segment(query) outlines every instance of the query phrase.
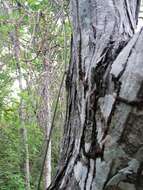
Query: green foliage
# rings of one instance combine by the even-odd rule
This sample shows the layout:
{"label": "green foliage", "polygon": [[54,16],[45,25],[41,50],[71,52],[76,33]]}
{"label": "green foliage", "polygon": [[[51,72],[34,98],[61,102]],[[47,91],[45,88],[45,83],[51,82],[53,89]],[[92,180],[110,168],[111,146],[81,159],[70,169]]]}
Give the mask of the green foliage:
{"label": "green foliage", "polygon": [[18,129],[12,126],[11,127],[7,126],[3,123],[0,127],[0,168],[1,168],[0,173],[0,186],[2,190],[5,190],[24,189],[24,182],[23,177],[20,171],[19,164],[20,166],[19,159],[18,148],[19,144],[18,139]]}
{"label": "green foliage", "polygon": [[[8,14],[0,0],[0,36],[1,34],[0,43],[0,86],[0,190],[24,190],[25,188],[23,165],[21,138],[20,131],[21,127],[20,108],[22,99],[24,106],[24,126],[27,130],[30,161],[30,170],[31,176],[30,181],[31,185],[31,189],[35,189],[44,153],[44,148],[43,144],[44,140],[44,130],[40,128],[37,119],[37,109],[40,103],[40,98],[38,95],[39,81],[44,69],[44,61],[46,58],[50,62],[52,70],[51,74],[52,82],[50,86],[52,97],[51,103],[53,111],[55,106],[55,102],[62,74],[65,68],[65,63],[67,67],[69,56],[69,49],[71,30],[70,24],[66,16],[67,3],[65,1],[62,5],[55,4],[50,0],[22,0],[16,1],[8,0],[7,2],[13,10],[11,10]],[[59,157],[60,141],[62,132],[63,120],[63,112],[65,112],[65,106],[64,108],[65,101],[63,98],[65,94],[63,92],[58,108],[52,139],[52,175],[55,175],[56,167]],[[19,89],[18,81],[19,81],[17,62],[15,55],[13,42],[11,38],[12,33],[16,31],[17,33],[17,37],[20,48],[20,51],[18,61],[21,71],[22,82],[24,85],[23,90]],[[62,10],[62,17],[58,15]]]}

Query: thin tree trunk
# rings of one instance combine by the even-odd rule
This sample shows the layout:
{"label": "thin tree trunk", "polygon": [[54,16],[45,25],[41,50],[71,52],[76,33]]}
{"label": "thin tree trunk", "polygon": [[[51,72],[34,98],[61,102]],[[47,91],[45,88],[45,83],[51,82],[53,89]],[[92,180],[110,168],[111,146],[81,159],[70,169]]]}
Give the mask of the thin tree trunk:
{"label": "thin tree trunk", "polygon": [[57,173],[51,185],[48,190],[56,189],[69,190],[114,190],[139,190],[143,189],[143,178],[142,174],[143,164],[143,110],[142,106],[143,100],[143,45],[143,31],[134,35],[137,22],[140,0],[71,0],[71,15],[73,27],[73,33],[71,49],[71,60],[66,81],[67,93],[68,91],[66,118],[64,129],[64,136],[63,140],[60,160]]}
{"label": "thin tree trunk", "polygon": [[[22,143],[23,144],[22,148],[23,156],[22,154],[24,161],[24,168],[25,182],[25,186],[26,190],[30,190],[30,175],[29,158],[28,140],[27,137],[27,129],[25,127],[25,112],[23,99],[21,97],[20,101],[19,116],[21,124],[20,129],[21,133]],[[15,30],[14,30],[10,33],[10,37],[12,41],[13,45],[14,58],[15,58],[17,66],[18,79],[20,92],[24,91],[23,90],[22,78],[22,74],[20,64],[20,48],[18,36],[18,24],[20,23],[17,23],[16,27],[15,25]],[[2,2],[4,6],[4,7],[7,12],[8,16],[9,14],[10,16],[13,11],[8,1],[4,1]]]}
{"label": "thin tree trunk", "polygon": [[[51,101],[50,94],[50,80],[49,76],[50,77],[48,73],[46,79],[47,77],[46,81],[47,80],[46,84],[47,82],[46,87],[48,88],[46,96],[47,96],[47,123],[45,131],[46,138],[46,142],[49,137],[50,130],[51,124],[51,104],[50,99]],[[46,159],[45,161],[44,176],[45,188],[46,190],[49,186],[51,182],[51,170],[52,172],[51,163],[51,140],[49,143],[49,146]]]}
{"label": "thin tree trunk", "polygon": [[[47,58],[44,58],[44,67],[43,72],[41,76],[39,87],[40,103],[40,107],[38,113],[38,121],[40,126],[44,129],[44,133],[46,138],[45,137],[46,142],[49,137],[49,135],[51,124],[51,95],[50,90],[51,84],[50,86],[51,78],[50,80],[51,74],[50,63],[49,63]],[[49,147],[47,155],[45,162],[44,173],[44,189],[47,189],[49,186],[51,182],[51,169],[52,171],[51,164],[51,142],[50,140]]]}
{"label": "thin tree trunk", "polygon": [[139,14],[138,25],[137,30],[138,32],[141,28],[143,24],[143,0],[141,0],[140,10]]}
{"label": "thin tree trunk", "polygon": [[[28,144],[27,133],[27,129],[24,127],[25,123],[21,121],[21,135],[23,139],[23,148],[25,149],[23,149],[24,165],[25,182],[25,188],[26,190],[30,190],[31,189],[30,186],[30,169],[29,165],[30,167],[29,160],[29,151]],[[24,115],[21,115],[21,119],[23,116]]]}
{"label": "thin tree trunk", "polygon": [[[25,114],[26,116],[25,110],[23,98],[21,96],[20,103],[19,113],[20,123],[20,130],[22,141],[22,155],[24,162],[24,168],[25,182],[25,186],[26,190],[30,190],[30,175],[29,158],[29,152],[28,143],[27,134],[27,130],[25,126],[25,119],[26,121]],[[16,25],[15,30],[16,31],[12,31],[10,34],[11,39],[13,43],[14,56],[16,61],[17,67],[17,71],[19,86],[20,92],[23,92],[24,88],[23,87],[23,80],[21,68],[20,63],[20,49],[18,36],[17,27]]]}
{"label": "thin tree trunk", "polygon": [[[45,184],[45,188],[46,190],[49,186],[51,182],[51,170],[52,172],[51,163],[51,140],[49,143],[49,146],[46,159],[45,162],[44,177]],[[48,139],[50,130],[51,118],[51,108],[50,110],[51,106],[49,104],[48,107],[48,121],[46,129],[46,140]]]}

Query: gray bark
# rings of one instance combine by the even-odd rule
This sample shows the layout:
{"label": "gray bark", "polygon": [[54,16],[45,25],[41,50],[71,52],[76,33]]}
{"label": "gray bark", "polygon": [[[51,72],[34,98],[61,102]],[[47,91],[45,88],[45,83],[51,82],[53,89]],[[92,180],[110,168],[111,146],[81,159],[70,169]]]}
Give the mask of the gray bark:
{"label": "gray bark", "polygon": [[[25,184],[25,188],[26,190],[30,190],[31,189],[30,184],[30,172],[29,155],[29,150],[28,143],[27,130],[25,126],[25,119],[26,121],[25,115],[25,111],[23,98],[21,96],[20,101],[19,111],[20,127],[20,132],[22,143],[22,151],[23,163],[22,163],[24,170]],[[18,30],[19,24],[18,22],[16,26],[15,24],[15,29],[9,33],[12,42],[13,48],[13,56],[16,62],[17,76],[19,85],[19,89],[21,93],[24,90],[23,85],[23,75],[21,70],[20,59],[20,45],[18,35]],[[3,1],[4,9],[7,13],[9,16],[13,11],[13,10],[8,1]]]}
{"label": "gray bark", "polygon": [[[28,140],[27,133],[27,127],[26,129],[25,124],[26,116],[25,118],[26,113],[24,112],[26,112],[24,104],[24,101],[22,97],[20,99],[19,113],[20,125],[20,131],[22,143],[22,150],[23,164],[25,180],[25,188],[26,190],[30,190],[30,171],[29,154]],[[19,86],[20,93],[21,91],[22,93],[24,89],[23,86],[23,77],[20,64],[20,47],[19,43],[17,27],[15,27],[15,30],[10,33],[10,36],[13,43],[14,59],[15,57],[17,68],[17,75]]]}
{"label": "gray bark", "polygon": [[141,0],[140,10],[139,15],[138,24],[137,31],[139,31],[143,25],[143,0]]}
{"label": "gray bark", "polygon": [[71,17],[73,25],[73,34],[71,46],[71,59],[66,81],[67,93],[68,91],[66,118],[64,129],[64,136],[62,144],[61,155],[57,173],[51,185],[48,189],[81,190],[139,190],[143,189],[143,177],[142,173],[143,165],[143,110],[142,106],[143,102],[143,45],[143,30],[136,34],[134,34],[136,26],[140,1],[136,0],[71,0]]}
{"label": "gray bark", "polygon": [[[39,105],[40,103],[39,108],[37,116],[39,125],[43,128],[45,139],[46,143],[49,138],[50,129],[51,125],[51,92],[50,94],[51,86],[51,75],[51,64],[48,60],[48,56],[46,57],[45,57],[43,62],[44,68],[42,73],[40,77],[39,92],[40,100]],[[50,140],[48,150],[45,162],[44,173],[44,189],[47,189],[49,186],[51,182],[51,173],[52,169],[51,162],[51,142]]]}
{"label": "gray bark", "polygon": [[[22,97],[20,99],[19,113],[20,125],[20,131],[22,143],[22,150],[23,164],[25,180],[25,188],[26,190],[30,190],[30,172],[29,155],[29,150],[28,143],[27,130],[25,126],[25,121],[26,119],[25,114],[26,116],[25,110],[24,101]],[[10,34],[11,39],[13,43],[14,59],[15,57],[17,68],[17,76],[19,85],[19,89],[21,93],[24,90],[23,85],[23,77],[20,64],[20,48],[19,41],[17,33],[17,29],[16,27],[14,32],[13,30]]]}

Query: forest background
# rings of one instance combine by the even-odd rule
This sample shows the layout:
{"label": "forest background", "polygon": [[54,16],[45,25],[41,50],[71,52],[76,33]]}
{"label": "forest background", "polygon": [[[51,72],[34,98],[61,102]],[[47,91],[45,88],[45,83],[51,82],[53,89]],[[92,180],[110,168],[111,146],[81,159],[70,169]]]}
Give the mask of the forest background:
{"label": "forest background", "polygon": [[[37,185],[36,183],[40,174],[40,170],[43,160],[44,153],[46,148],[46,129],[49,127],[56,103],[56,99],[63,73],[65,73],[69,59],[69,52],[71,31],[69,19],[67,14],[68,8],[68,4],[66,1],[40,0],[1,0],[0,3],[0,190],[14,190],[35,189]],[[63,85],[59,100],[51,141],[52,175],[55,173],[59,155],[60,141],[64,119],[65,107],[65,98],[66,94]],[[49,95],[47,98],[46,94],[48,90]],[[44,181],[41,188],[43,189]]]}

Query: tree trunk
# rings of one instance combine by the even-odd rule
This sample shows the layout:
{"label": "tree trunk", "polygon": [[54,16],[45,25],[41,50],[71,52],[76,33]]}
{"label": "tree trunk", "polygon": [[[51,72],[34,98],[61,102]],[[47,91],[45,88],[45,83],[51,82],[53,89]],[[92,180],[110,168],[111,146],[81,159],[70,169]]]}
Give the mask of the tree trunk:
{"label": "tree trunk", "polygon": [[[23,97],[20,97],[19,115],[20,125],[20,133],[22,142],[22,151],[21,149],[22,154],[21,156],[23,159],[23,163],[22,163],[24,171],[25,181],[25,188],[26,190],[30,190],[30,172],[29,155],[28,139],[27,134],[27,128],[25,126],[26,115],[26,111],[25,109]],[[13,44],[13,49],[14,57],[16,62],[17,70],[17,75],[19,86],[20,93],[21,91],[22,93],[24,89],[23,86],[23,78],[22,71],[20,63],[20,48],[18,36],[18,26],[15,26],[15,30],[13,30],[10,34],[11,39]]]}
{"label": "tree trunk", "polygon": [[139,17],[138,22],[137,31],[139,31],[143,25],[143,0],[141,0],[140,10],[139,13]]}
{"label": "tree trunk", "polygon": [[[44,175],[45,188],[46,190],[49,186],[51,182],[51,173],[52,169],[51,164],[51,140],[49,143],[49,146],[45,162]],[[46,132],[46,140],[47,140],[49,136],[50,124],[51,119],[47,125]],[[49,111],[50,113],[50,110]]]}
{"label": "tree trunk", "polygon": [[[22,145],[23,151],[22,149],[23,154],[23,156],[22,154],[24,161],[24,165],[23,163],[24,167],[25,183],[25,188],[26,190],[30,190],[31,189],[30,186],[30,170],[29,157],[29,153],[28,142],[27,133],[27,129],[25,128],[25,124],[23,120],[21,120],[21,133],[22,141]],[[21,119],[24,119],[22,114],[21,116],[20,114]]]}
{"label": "tree trunk", "polygon": [[140,0],[71,0],[71,16],[73,27],[73,33],[71,49],[71,59],[66,81],[67,93],[68,91],[66,118],[64,129],[64,136],[62,144],[61,155],[57,173],[51,185],[48,190],[57,189],[72,190],[70,189],[79,190],[139,190],[143,189],[143,176],[142,172],[143,166],[143,110],[142,106],[143,100],[143,31],[137,34],[134,34],[137,22]]}
{"label": "tree trunk", "polygon": [[[19,113],[20,125],[20,129],[22,144],[22,152],[23,164],[25,180],[25,188],[26,190],[30,190],[30,174],[29,157],[29,152],[27,134],[27,130],[25,127],[25,111],[23,98],[21,96],[20,102]],[[18,28],[20,24],[18,22],[17,25],[14,26],[14,30],[10,32],[10,34],[9,35],[12,42],[13,48],[13,56],[16,62],[17,70],[17,76],[19,85],[19,89],[21,93],[24,89],[23,88],[22,78],[23,79],[20,63],[20,45],[18,35]],[[8,16],[12,15],[13,9],[10,5],[9,1],[3,1],[4,10],[7,12]]]}
{"label": "tree trunk", "polygon": [[[21,96],[20,101],[19,113],[20,125],[20,130],[22,142],[22,150],[23,164],[24,168],[25,182],[25,188],[26,190],[30,190],[30,172],[29,155],[28,141],[27,134],[27,130],[25,126],[25,119],[26,121],[25,114],[26,116],[25,110],[23,98]],[[13,31],[13,36],[14,52],[17,66],[18,78],[20,92],[22,92],[24,90],[23,86],[22,77],[22,73],[19,61],[19,57],[20,49],[19,42],[16,33],[16,31]],[[12,33],[11,34],[12,36]]]}
{"label": "tree trunk", "polygon": [[[50,94],[51,84],[50,86],[51,80],[50,76],[51,74],[51,63],[47,60],[49,59],[45,57],[43,63],[44,67],[43,72],[40,79],[39,89],[40,101],[40,107],[37,116],[38,116],[38,120],[40,127],[42,127],[44,131],[45,138],[46,142],[49,137],[49,135],[51,124],[51,92]],[[51,169],[52,171],[51,164],[51,140],[49,143],[49,147],[46,158],[45,162],[44,173],[44,189],[47,189],[49,186],[51,182]]]}
{"label": "tree trunk", "polygon": [[[51,170],[52,172],[51,163],[51,140],[49,143],[49,146],[45,162],[44,175],[45,188],[46,190],[49,186],[51,182]],[[48,83],[46,88],[48,88],[47,99],[47,118],[48,116],[47,120],[46,129],[45,128],[46,142],[49,137],[50,130],[51,124],[51,111],[50,98],[50,94],[49,90],[50,91]],[[47,79],[49,83],[49,79],[50,80],[48,76],[47,75],[48,78]]]}

